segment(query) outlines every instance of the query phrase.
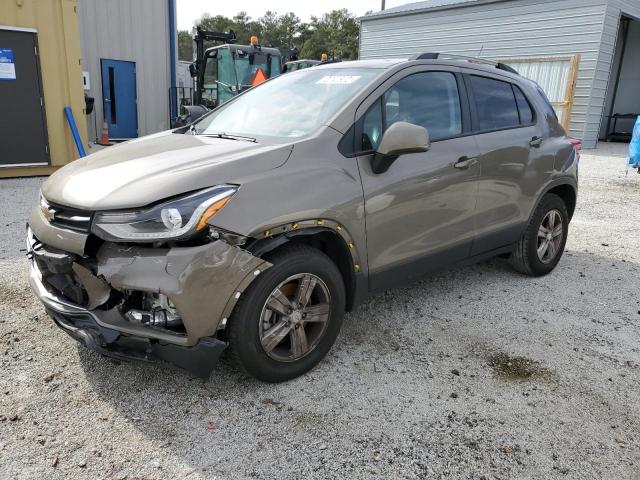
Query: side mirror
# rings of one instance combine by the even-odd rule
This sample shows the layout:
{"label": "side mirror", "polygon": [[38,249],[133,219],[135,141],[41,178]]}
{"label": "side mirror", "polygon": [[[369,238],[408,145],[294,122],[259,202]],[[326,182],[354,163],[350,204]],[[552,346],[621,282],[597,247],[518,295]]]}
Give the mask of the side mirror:
{"label": "side mirror", "polygon": [[196,77],[198,73],[198,67],[197,62],[194,62],[189,65],[189,70],[191,77]]}
{"label": "side mirror", "polygon": [[387,129],[383,135],[377,150],[374,155],[372,161],[372,169],[374,173],[378,174],[386,172],[394,161],[401,155],[405,154],[425,152],[429,150],[430,146],[429,135],[426,128],[413,124],[399,121],[394,123]]}

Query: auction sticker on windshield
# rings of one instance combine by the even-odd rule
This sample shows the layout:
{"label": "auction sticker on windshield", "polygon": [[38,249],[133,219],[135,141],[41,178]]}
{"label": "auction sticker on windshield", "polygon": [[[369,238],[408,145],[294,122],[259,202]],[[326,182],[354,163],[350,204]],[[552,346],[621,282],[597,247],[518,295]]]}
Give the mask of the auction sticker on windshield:
{"label": "auction sticker on windshield", "polygon": [[354,82],[360,78],[360,76],[348,76],[332,75],[328,75],[330,76],[325,76],[318,80],[315,84],[350,84]]}

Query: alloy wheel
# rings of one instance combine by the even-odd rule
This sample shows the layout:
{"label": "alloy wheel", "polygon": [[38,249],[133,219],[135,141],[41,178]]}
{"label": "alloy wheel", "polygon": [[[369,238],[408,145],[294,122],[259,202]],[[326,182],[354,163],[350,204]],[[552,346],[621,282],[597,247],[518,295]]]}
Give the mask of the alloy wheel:
{"label": "alloy wheel", "polygon": [[307,355],[316,348],[324,333],[329,319],[331,300],[329,290],[325,283],[316,275],[309,273],[301,273],[288,278],[281,283],[272,291],[264,305],[260,317],[259,336],[262,347],[267,355],[275,360],[282,362],[289,362],[298,360]]}
{"label": "alloy wheel", "polygon": [[564,230],[562,216],[558,210],[554,209],[548,212],[543,219],[538,230],[537,241],[537,254],[540,261],[545,264],[551,263],[557,256],[562,246]]}

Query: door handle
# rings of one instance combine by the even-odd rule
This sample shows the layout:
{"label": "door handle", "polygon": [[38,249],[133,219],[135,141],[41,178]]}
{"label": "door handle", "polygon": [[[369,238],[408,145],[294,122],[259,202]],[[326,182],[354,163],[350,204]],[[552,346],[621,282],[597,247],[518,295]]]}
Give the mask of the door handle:
{"label": "door handle", "polygon": [[531,139],[530,144],[530,146],[536,148],[541,146],[543,140],[542,137],[536,136],[535,136]]}
{"label": "door handle", "polygon": [[466,156],[462,156],[464,157],[461,157],[455,162],[453,166],[458,169],[467,169],[476,164],[477,160],[474,158],[470,158]]}

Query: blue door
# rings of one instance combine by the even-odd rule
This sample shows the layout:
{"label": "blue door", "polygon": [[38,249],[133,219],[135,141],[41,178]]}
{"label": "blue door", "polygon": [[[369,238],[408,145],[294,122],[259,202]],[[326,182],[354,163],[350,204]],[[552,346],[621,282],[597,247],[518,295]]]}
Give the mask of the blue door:
{"label": "blue door", "polygon": [[104,116],[109,128],[109,137],[113,139],[124,139],[138,137],[137,116],[136,74],[135,62],[101,59],[101,68]]}

